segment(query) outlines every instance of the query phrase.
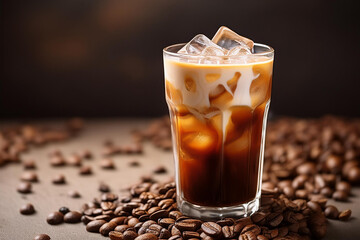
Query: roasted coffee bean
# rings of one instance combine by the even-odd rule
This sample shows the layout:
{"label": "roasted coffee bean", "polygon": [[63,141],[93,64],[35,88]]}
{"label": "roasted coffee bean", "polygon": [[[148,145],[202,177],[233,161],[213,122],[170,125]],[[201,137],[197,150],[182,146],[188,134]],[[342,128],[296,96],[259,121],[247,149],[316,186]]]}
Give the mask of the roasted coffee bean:
{"label": "roasted coffee bean", "polygon": [[360,182],[360,168],[358,167],[353,167],[355,168],[351,168],[347,174],[347,176],[348,180],[352,183],[356,183],[355,184]]}
{"label": "roasted coffee bean", "polygon": [[31,182],[37,182],[38,180],[37,174],[33,172],[24,172],[21,176],[21,180]]}
{"label": "roasted coffee bean", "polygon": [[348,210],[345,210],[341,212],[340,211],[339,217],[338,215],[339,220],[344,221],[350,220],[349,219],[351,216],[352,211],[350,209],[346,209]]}
{"label": "roasted coffee bean", "polygon": [[129,166],[132,167],[136,167],[140,166],[140,163],[137,161],[131,161],[130,163],[129,161]]}
{"label": "roasted coffee bean", "polygon": [[99,187],[99,191],[105,193],[110,192],[110,188],[109,185],[108,185],[104,183],[100,183]]}
{"label": "roasted coffee bean", "polygon": [[100,230],[101,226],[105,224],[107,222],[104,220],[96,220],[89,222],[86,226],[86,230],[89,232],[99,233],[99,228]]}
{"label": "roasted coffee bean", "polygon": [[282,221],[283,219],[283,215],[280,213],[276,213],[277,212],[273,213],[270,213],[267,217],[268,224],[273,227],[275,227],[279,225]]}
{"label": "roasted coffee bean", "polygon": [[61,207],[59,210],[59,212],[63,214],[64,215],[68,213],[69,212],[70,212],[69,208],[65,207]]}
{"label": "roasted coffee bean", "polygon": [[351,185],[347,182],[343,181],[341,181],[337,183],[336,186],[336,190],[338,191],[342,191],[348,194],[350,194],[351,189]]}
{"label": "roasted coffee bean", "polygon": [[175,223],[175,220],[171,218],[163,218],[158,220],[159,225],[160,225],[165,228],[168,228],[170,225]]}
{"label": "roasted coffee bean", "polygon": [[32,186],[30,182],[22,182],[18,185],[17,190],[20,193],[28,194],[26,193],[31,193],[32,191]]}
{"label": "roasted coffee bean", "polygon": [[165,228],[164,228],[162,229],[161,230],[159,236],[160,239],[167,239],[171,237],[171,235],[170,231]]}
{"label": "roasted coffee bean", "polygon": [[259,212],[261,211],[254,213],[251,217],[252,222],[256,223],[257,224],[263,225],[265,223],[267,214],[263,212]]}
{"label": "roasted coffee bean", "polygon": [[202,222],[200,220],[194,219],[183,219],[183,220],[175,222],[175,227],[179,229],[181,231],[195,231],[201,227]]}
{"label": "roasted coffee bean", "polygon": [[99,215],[93,218],[96,220],[101,220],[110,221],[111,220],[111,216],[103,214],[104,215]]}
{"label": "roasted coffee bean", "polygon": [[110,201],[112,202],[118,199],[118,195],[113,193],[104,193],[103,195],[102,193],[101,200],[101,201],[105,201],[103,202]]}
{"label": "roasted coffee bean", "polygon": [[256,240],[257,238],[255,234],[253,232],[249,231],[250,232],[246,232],[241,234],[240,233],[239,240]]}
{"label": "roasted coffee bean", "polygon": [[214,222],[206,222],[201,225],[201,229],[208,235],[212,237],[216,237],[220,235],[222,230],[221,226]]}
{"label": "roasted coffee bean", "polygon": [[184,239],[187,239],[185,240],[194,238],[196,239],[200,239],[200,234],[198,232],[190,231],[184,231],[182,235]]}
{"label": "roasted coffee bean", "polygon": [[83,215],[81,218],[81,222],[82,222],[86,225],[90,222],[95,220],[94,217],[88,216]]}
{"label": "roasted coffee bean", "polygon": [[172,235],[181,235],[181,232],[175,225],[171,227],[172,228],[168,230],[170,230]]}
{"label": "roasted coffee bean", "polygon": [[348,194],[346,192],[339,190],[338,190],[334,192],[332,196],[333,199],[337,201],[347,201],[348,199]]}
{"label": "roasted coffee bean", "polygon": [[49,214],[47,218],[47,223],[51,225],[55,225],[60,224],[64,221],[64,215],[62,213],[58,212],[54,212],[50,214]]}
{"label": "roasted coffee bean", "polygon": [[35,213],[35,210],[33,205],[29,203],[26,204],[22,206],[21,205],[20,212],[21,214],[26,215],[30,215]]}
{"label": "roasted coffee bean", "polygon": [[181,240],[184,239],[180,236],[182,235],[173,235],[173,236],[168,239],[171,240]]}
{"label": "roasted coffee bean", "polygon": [[324,195],[326,197],[331,197],[334,191],[329,187],[325,187],[320,190],[320,194]]}
{"label": "roasted coffee bean", "polygon": [[75,190],[72,190],[68,191],[68,196],[72,198],[80,198],[81,196],[79,192]]}
{"label": "roasted coffee bean", "polygon": [[305,199],[309,198],[308,197],[308,193],[307,190],[303,189],[298,189],[300,190],[296,190],[295,195],[296,198]]}
{"label": "roasted coffee bean", "polygon": [[93,155],[88,149],[84,149],[86,150],[82,150],[79,154],[79,157],[85,159],[90,159],[94,156]]}
{"label": "roasted coffee bean", "polygon": [[79,170],[79,174],[82,175],[91,175],[92,173],[92,168],[89,166],[82,166]]}
{"label": "roasted coffee bean", "polygon": [[115,167],[113,160],[108,158],[104,158],[106,159],[102,159],[100,162],[100,167],[104,169],[114,169]]}
{"label": "roasted coffee bean", "polygon": [[252,222],[250,218],[242,218],[237,220],[235,225],[234,226],[234,231],[237,235],[238,234],[242,231],[245,226],[253,224],[252,223]]}
{"label": "roasted coffee bean", "polygon": [[130,227],[134,227],[138,222],[139,224],[139,220],[138,219],[134,217],[134,218],[129,219],[127,223]]}
{"label": "roasted coffee bean", "polygon": [[36,164],[34,160],[24,160],[23,163],[24,169],[34,169],[36,168]]}
{"label": "roasted coffee bean", "polygon": [[263,235],[258,235],[257,238],[257,240],[269,240],[269,238],[268,238]]}
{"label": "roasted coffee bean", "polygon": [[82,214],[80,212],[76,211],[71,211],[67,213],[64,216],[64,222],[67,223],[77,223],[81,221]]}
{"label": "roasted coffee bean", "polygon": [[116,203],[112,202],[101,202],[101,208],[105,211],[111,210],[115,210],[116,206],[117,207]]}
{"label": "roasted coffee bean", "polygon": [[102,234],[100,235],[107,236],[108,236],[110,232],[114,230],[117,225],[115,222],[109,222],[104,224],[100,227],[99,232]]}
{"label": "roasted coffee bean", "polygon": [[339,157],[335,155],[329,155],[325,162],[326,169],[330,172],[336,174],[340,172],[341,172],[342,163],[342,159]]}
{"label": "roasted coffee bean", "polygon": [[136,239],[137,236],[138,238],[138,234],[134,231],[128,230],[124,232],[123,235],[123,239],[126,240],[132,240]]}
{"label": "roasted coffee bean", "polygon": [[136,240],[157,240],[158,238],[158,237],[151,233],[144,233],[146,234],[139,235],[139,236],[134,239]]}
{"label": "roasted coffee bean", "polygon": [[126,224],[124,224],[116,226],[115,231],[122,232],[122,233],[126,231],[126,230],[130,228],[130,226]]}
{"label": "roasted coffee bean", "polygon": [[51,156],[50,162],[51,166],[56,167],[62,166],[66,165],[66,162],[63,156],[53,156],[52,158]]}
{"label": "roasted coffee bean", "polygon": [[82,164],[82,158],[79,156],[75,154],[72,155],[66,159],[66,163],[72,166],[81,166]]}
{"label": "roasted coffee bean", "polygon": [[258,226],[254,224],[251,224],[246,226],[242,229],[241,234],[243,234],[247,232],[251,232],[255,234],[255,236],[260,234],[261,230],[262,229]]}
{"label": "roasted coffee bean", "polygon": [[334,206],[332,205],[328,205],[325,209],[324,213],[327,218],[333,219],[337,219],[339,214],[339,213],[338,209]]}
{"label": "roasted coffee bean", "polygon": [[167,169],[163,166],[159,166],[153,170],[153,173],[156,174],[163,174],[167,173]]}
{"label": "roasted coffee bean", "polygon": [[307,206],[314,212],[322,212],[322,209],[319,203],[313,201],[309,201],[308,203],[307,201]]}
{"label": "roasted coffee bean", "polygon": [[121,217],[117,217],[110,220],[112,221],[109,222],[113,222],[117,224],[118,225],[119,225],[123,224],[126,218],[127,217],[122,216]]}
{"label": "roasted coffee bean", "polygon": [[36,236],[35,236],[33,240],[50,240],[51,239],[49,235],[45,234],[40,234]]}
{"label": "roasted coffee bean", "polygon": [[168,211],[164,210],[159,210],[151,214],[150,215],[150,219],[153,220],[158,220],[160,218],[164,218],[168,217]]}
{"label": "roasted coffee bean", "polygon": [[57,174],[59,175],[55,175],[52,180],[52,183],[55,184],[64,184],[66,183],[65,176],[62,174]]}
{"label": "roasted coffee bean", "polygon": [[169,213],[169,217],[175,220],[176,220],[183,215],[182,214],[182,213],[178,211],[172,211]]}
{"label": "roasted coffee bean", "polygon": [[123,240],[124,238],[123,239],[123,234],[120,232],[115,231],[111,231],[110,233],[109,231],[109,235],[108,233],[110,239],[113,240]]}
{"label": "roasted coffee bean", "polygon": [[234,226],[226,226],[228,225],[222,227],[222,235],[225,236],[223,237],[228,239],[230,238],[234,238],[236,234],[235,234],[234,230]]}

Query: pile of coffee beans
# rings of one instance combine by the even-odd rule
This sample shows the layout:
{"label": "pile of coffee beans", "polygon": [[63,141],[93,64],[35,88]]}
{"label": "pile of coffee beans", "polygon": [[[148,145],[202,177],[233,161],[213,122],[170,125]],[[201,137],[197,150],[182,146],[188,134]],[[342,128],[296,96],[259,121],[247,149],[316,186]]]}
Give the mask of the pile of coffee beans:
{"label": "pile of coffee beans", "polygon": [[100,198],[96,198],[92,201],[83,205],[81,212],[72,212],[64,207],[49,215],[47,220],[49,224],[59,224],[66,220],[66,216],[72,213],[74,222],[82,221],[86,226],[87,232],[98,233],[104,236],[109,236],[111,240],[168,239],[237,239],[242,240],[291,239],[309,239],[313,238],[320,239],[326,235],[326,216],[343,220],[348,220],[351,214],[350,209],[339,213],[335,206],[327,205],[327,199],[321,199],[309,201],[302,199],[290,199],[278,189],[269,190],[263,188],[261,199],[261,209],[250,217],[238,219],[226,218],[207,222],[185,216],[177,209],[176,200],[176,190],[174,182],[163,184],[151,182],[142,182],[131,187],[126,194],[121,197],[113,193],[103,193]]}
{"label": "pile of coffee beans", "polygon": [[[8,163],[17,163],[21,162],[21,153],[25,152],[30,148],[34,146],[40,146],[52,142],[64,141],[75,135],[78,131],[82,129],[83,125],[83,121],[79,118],[75,118],[68,121],[65,126],[58,129],[55,128],[41,127],[29,124],[25,125],[14,126],[0,130],[0,167]],[[26,168],[34,168],[34,163],[27,162],[24,166]]]}

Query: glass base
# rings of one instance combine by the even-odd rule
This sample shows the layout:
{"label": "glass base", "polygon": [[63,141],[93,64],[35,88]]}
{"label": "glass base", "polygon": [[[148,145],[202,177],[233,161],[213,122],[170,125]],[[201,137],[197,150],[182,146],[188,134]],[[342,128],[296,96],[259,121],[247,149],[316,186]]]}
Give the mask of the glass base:
{"label": "glass base", "polygon": [[182,198],[178,196],[177,199],[177,205],[179,209],[183,214],[191,217],[200,219],[205,220],[216,220],[228,217],[235,218],[247,217],[250,216],[258,210],[259,208],[260,197],[256,196],[258,197],[247,203],[229,207],[206,207],[193,204],[188,202]]}

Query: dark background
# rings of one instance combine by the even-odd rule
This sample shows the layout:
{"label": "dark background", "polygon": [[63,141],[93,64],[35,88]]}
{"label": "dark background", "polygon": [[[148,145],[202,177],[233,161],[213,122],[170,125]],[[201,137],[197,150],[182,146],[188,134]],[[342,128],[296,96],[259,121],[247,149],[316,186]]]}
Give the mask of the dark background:
{"label": "dark background", "polygon": [[30,1],[1,1],[1,47],[0,118],[23,118],[79,116],[90,117],[133,116],[141,117],[157,116],[168,113],[165,105],[162,60],[162,48],[171,44],[188,41],[198,33],[205,33],[210,39],[220,25],[225,25],[242,35],[250,38],[257,42],[268,44],[275,49],[275,60],[271,111],[276,114],[309,117],[320,116],[328,113],[349,116],[360,116],[360,106],[359,95],[360,88],[359,65],[360,30],[358,9],[355,5],[356,1],[316,1],[312,0],[292,1],[285,0],[241,1],[186,1],[164,0],[113,1],[101,0],[34,0]]}

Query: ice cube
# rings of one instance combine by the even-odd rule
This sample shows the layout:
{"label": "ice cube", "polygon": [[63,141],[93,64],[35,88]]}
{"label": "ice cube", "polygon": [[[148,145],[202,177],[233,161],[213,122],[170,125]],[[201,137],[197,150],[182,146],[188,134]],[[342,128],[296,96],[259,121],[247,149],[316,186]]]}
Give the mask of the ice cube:
{"label": "ice cube", "polygon": [[246,47],[251,51],[254,45],[253,41],[247,38],[241,36],[236,33],[228,28],[224,26],[221,26],[214,36],[212,40],[213,42],[219,46],[228,50],[230,50],[234,48],[239,46]]}
{"label": "ice cube", "polygon": [[228,51],[227,56],[239,56],[244,55],[251,54],[251,50],[246,46],[247,47],[240,45],[242,46],[237,46]]}
{"label": "ice cube", "polygon": [[[179,53],[183,53],[197,55],[204,55],[202,54],[209,55],[214,54],[217,56],[223,56],[224,54],[222,51],[222,48],[217,45],[204,35],[202,34],[198,34],[189,42],[181,49],[177,52]],[[221,51],[223,55],[218,55],[220,54]]]}

